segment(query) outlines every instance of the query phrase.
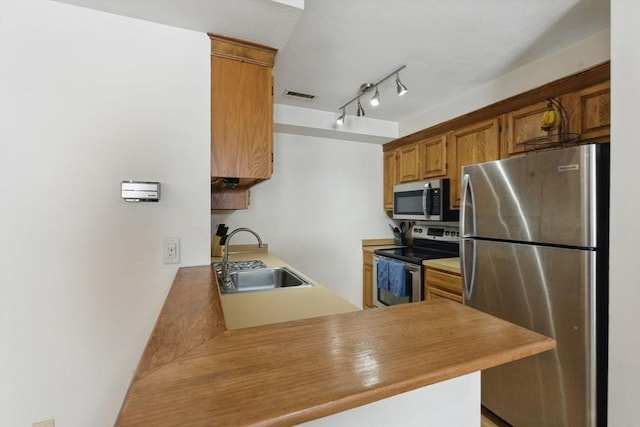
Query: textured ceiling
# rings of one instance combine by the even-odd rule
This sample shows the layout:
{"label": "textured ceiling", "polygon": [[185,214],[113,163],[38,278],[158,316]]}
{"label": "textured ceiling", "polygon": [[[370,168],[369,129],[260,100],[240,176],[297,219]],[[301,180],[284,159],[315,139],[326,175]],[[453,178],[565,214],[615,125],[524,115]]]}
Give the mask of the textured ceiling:
{"label": "textured ceiling", "polygon": [[[410,92],[402,97],[396,96],[393,78],[380,87],[381,104],[374,108],[363,101],[367,117],[396,121],[403,121],[521,66],[610,27],[610,2],[606,0],[306,0],[302,11],[299,0],[63,0],[68,3],[203,32],[214,32],[279,48],[274,70],[275,102],[332,112],[354,96],[362,83],[377,81],[401,65],[408,66],[400,75]],[[285,89],[318,95],[313,102],[283,97]],[[350,106],[348,114],[355,114],[355,106]]]}

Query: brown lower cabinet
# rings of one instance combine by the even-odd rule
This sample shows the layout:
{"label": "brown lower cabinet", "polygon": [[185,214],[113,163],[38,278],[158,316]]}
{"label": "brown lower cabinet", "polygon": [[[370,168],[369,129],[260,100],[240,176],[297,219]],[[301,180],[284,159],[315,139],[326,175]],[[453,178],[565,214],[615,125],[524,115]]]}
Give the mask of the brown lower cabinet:
{"label": "brown lower cabinet", "polygon": [[363,308],[366,309],[373,308],[373,294],[372,290],[373,280],[373,253],[367,250],[363,250]]}
{"label": "brown lower cabinet", "polygon": [[451,272],[428,266],[424,268],[424,290],[425,300],[430,300],[438,298],[446,298],[457,302],[462,303],[462,282],[460,274]]}

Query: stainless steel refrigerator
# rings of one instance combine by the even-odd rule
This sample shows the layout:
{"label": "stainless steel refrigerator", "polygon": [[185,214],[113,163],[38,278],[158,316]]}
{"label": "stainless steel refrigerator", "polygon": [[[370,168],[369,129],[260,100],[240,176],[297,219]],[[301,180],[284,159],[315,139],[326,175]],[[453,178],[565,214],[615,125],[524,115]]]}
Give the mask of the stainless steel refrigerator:
{"label": "stainless steel refrigerator", "polygon": [[461,256],[464,304],[553,338],[558,342],[555,350],[484,371],[481,375],[482,404],[509,423],[517,427],[564,426],[572,427],[606,425],[606,395],[608,276],[609,144],[588,144],[463,167],[462,173],[461,230]]}

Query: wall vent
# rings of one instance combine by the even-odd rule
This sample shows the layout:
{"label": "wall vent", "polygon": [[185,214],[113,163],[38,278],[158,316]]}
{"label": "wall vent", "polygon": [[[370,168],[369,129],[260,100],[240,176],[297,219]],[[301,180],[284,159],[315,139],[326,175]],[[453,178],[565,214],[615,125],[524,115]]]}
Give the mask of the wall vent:
{"label": "wall vent", "polygon": [[283,96],[306,100],[307,101],[311,101],[315,100],[317,96],[315,95],[305,93],[297,91],[290,90],[286,89]]}

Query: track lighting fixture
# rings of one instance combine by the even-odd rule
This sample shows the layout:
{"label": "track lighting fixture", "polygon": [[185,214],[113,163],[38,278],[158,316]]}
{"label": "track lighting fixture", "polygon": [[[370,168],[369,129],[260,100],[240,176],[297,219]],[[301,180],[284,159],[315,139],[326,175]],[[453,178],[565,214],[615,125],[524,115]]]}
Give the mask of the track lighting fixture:
{"label": "track lighting fixture", "polygon": [[370,101],[371,106],[375,106],[379,105],[379,91],[377,85],[376,87],[375,93],[373,96]]}
{"label": "track lighting fixture", "polygon": [[396,73],[396,78],[397,94],[400,96],[404,95],[407,91],[408,91],[406,86],[400,81],[399,75],[400,74]]}
{"label": "track lighting fixture", "polygon": [[391,77],[395,76],[396,87],[398,95],[404,95],[407,91],[407,87],[400,81],[399,72],[407,66],[403,65],[398,68],[377,82],[375,83],[363,83],[360,87],[357,95],[352,98],[338,109],[341,113],[335,122],[340,125],[344,124],[346,116],[346,107],[350,104],[357,100],[357,106],[356,115],[359,117],[365,116],[365,112],[361,104],[360,99],[362,95],[375,89],[374,95],[370,99],[370,103],[373,107],[379,105],[380,101],[379,85]]}
{"label": "track lighting fixture", "polygon": [[360,100],[358,97],[357,108],[357,115],[358,117],[365,116],[365,112],[360,102]]}

